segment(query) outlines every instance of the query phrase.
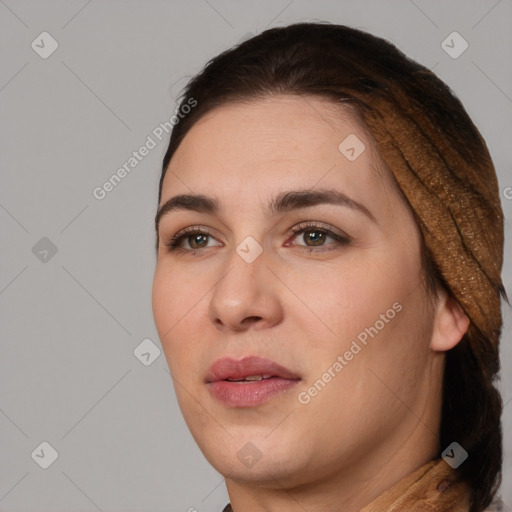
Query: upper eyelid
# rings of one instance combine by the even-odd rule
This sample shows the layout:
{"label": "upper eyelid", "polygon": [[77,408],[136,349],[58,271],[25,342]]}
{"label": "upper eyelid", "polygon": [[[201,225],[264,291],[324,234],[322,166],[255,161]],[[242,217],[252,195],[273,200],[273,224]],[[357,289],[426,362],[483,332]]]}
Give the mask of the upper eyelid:
{"label": "upper eyelid", "polygon": [[[315,229],[327,231],[330,231],[336,234],[337,229],[330,224],[326,223],[320,223],[317,221],[303,221],[287,229],[294,234],[296,234],[295,230],[310,229]],[[179,237],[188,235],[192,236],[194,234],[206,234],[215,238],[215,236],[212,232],[211,228],[207,228],[200,225],[195,226],[188,226],[176,232],[174,236]],[[343,233],[345,232],[341,232],[341,235],[348,236]]]}

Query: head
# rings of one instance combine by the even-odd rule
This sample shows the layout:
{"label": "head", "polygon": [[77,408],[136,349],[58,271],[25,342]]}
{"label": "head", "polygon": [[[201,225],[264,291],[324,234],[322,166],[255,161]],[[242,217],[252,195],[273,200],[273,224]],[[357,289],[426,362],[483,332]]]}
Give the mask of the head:
{"label": "head", "polygon": [[[308,485],[312,477],[329,479],[334,475],[348,479],[356,466],[369,481],[405,446],[413,447],[429,461],[455,440],[470,454],[458,471],[473,487],[473,512],[481,511],[492,499],[501,477],[501,399],[492,382],[499,370],[500,294],[506,297],[500,279],[503,237],[496,178],[485,143],[457,98],[431,71],[412,61],[386,41],[351,28],[326,24],[298,24],[265,32],[214,58],[188,85],[179,104],[187,113],[174,128],[162,168],[157,219],[157,262],[152,296],[155,322],[173,379],[180,407],[191,432],[209,462],[227,478],[256,485]],[[209,370],[212,363],[225,355],[239,360],[249,354],[270,359],[292,370],[294,380],[284,391],[255,406],[221,402],[210,393]],[[471,201],[473,216],[468,218],[453,199],[462,195]],[[183,197],[171,207],[169,199],[187,195],[202,196],[201,200]],[[257,463],[243,463],[247,455]]]}

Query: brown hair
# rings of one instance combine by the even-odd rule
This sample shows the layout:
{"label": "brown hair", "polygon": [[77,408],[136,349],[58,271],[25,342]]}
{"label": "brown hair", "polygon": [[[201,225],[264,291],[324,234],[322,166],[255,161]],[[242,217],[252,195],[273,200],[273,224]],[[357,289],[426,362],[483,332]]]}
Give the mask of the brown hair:
{"label": "brown hair", "polygon": [[[164,176],[172,156],[191,127],[203,116],[218,106],[239,101],[249,101],[278,94],[315,95],[353,106],[358,113],[372,112],[371,102],[364,99],[378,96],[384,98],[391,89],[398,89],[435,128],[466,162],[481,162],[489,156],[485,143],[460,102],[447,85],[429,70],[409,58],[388,41],[353,28],[325,23],[297,23],[286,27],[270,29],[222,53],[208,62],[204,69],[190,81],[181,97],[180,108],[193,98],[198,104],[174,126],[163,164],[158,197],[160,203]],[[500,394],[493,384],[500,369],[497,341],[500,332],[489,335],[472,323],[460,343],[447,353],[443,384],[442,416],[440,430],[440,445],[443,450],[456,440],[470,455],[458,469],[460,477],[468,482],[472,490],[472,504],[470,512],[481,512],[489,505],[501,482],[502,454],[501,412],[503,407]],[[427,287],[432,293],[438,284],[451,290],[422,236],[422,255]],[[493,284],[492,291],[508,300],[500,281]],[[487,229],[482,225],[474,225],[475,230]],[[417,223],[421,222],[413,210]]]}

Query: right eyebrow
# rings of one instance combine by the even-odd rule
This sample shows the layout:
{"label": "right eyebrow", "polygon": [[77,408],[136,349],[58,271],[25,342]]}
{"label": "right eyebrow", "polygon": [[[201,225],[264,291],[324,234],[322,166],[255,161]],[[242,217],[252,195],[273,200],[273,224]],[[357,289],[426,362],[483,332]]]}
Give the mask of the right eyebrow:
{"label": "right eyebrow", "polygon": [[164,203],[158,210],[155,219],[155,223],[156,231],[158,231],[160,220],[164,215],[172,211],[181,210],[195,211],[201,213],[208,213],[213,214],[220,211],[220,205],[217,198],[210,197],[203,195],[195,195],[181,194],[173,197]]}

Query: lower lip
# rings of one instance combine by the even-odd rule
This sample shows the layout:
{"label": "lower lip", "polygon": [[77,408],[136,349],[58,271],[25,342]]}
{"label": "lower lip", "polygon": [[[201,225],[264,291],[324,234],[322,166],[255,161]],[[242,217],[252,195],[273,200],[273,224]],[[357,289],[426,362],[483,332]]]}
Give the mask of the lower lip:
{"label": "lower lip", "polygon": [[227,406],[234,407],[250,407],[258,405],[267,401],[278,394],[287,390],[296,385],[300,381],[274,377],[257,381],[244,381],[234,382],[222,380],[209,383],[210,392],[212,396]]}

